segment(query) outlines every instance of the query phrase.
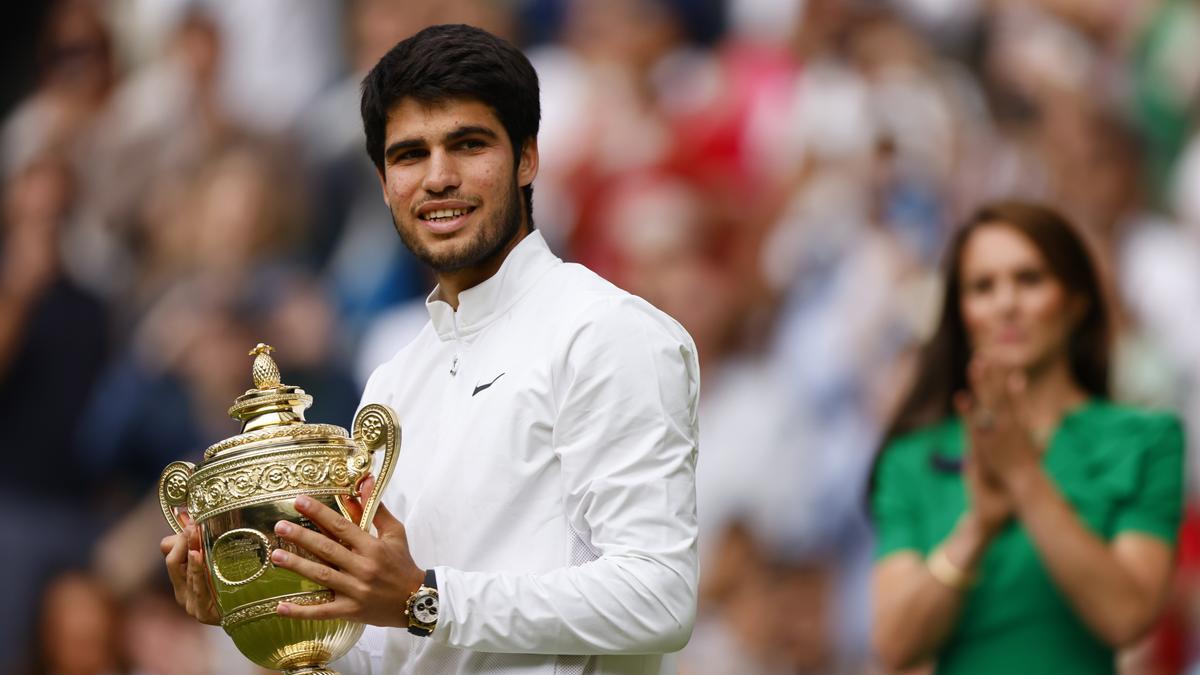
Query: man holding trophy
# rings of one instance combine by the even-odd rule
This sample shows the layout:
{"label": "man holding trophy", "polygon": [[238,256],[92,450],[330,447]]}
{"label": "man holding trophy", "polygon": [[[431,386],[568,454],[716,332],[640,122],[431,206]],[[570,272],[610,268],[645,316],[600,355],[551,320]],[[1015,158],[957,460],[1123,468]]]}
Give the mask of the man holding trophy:
{"label": "man holding trophy", "polygon": [[[279,603],[273,612],[298,621],[343,618],[369,625],[355,647],[333,666],[347,673],[674,673],[671,653],[686,645],[695,619],[698,569],[694,474],[698,446],[697,407],[699,373],[693,341],[673,319],[580,266],[555,258],[532,223],[532,184],[538,168],[539,91],[536,73],[521,51],[494,36],[469,26],[435,26],[397,44],[370,72],[363,84],[362,111],[369,153],[379,172],[383,194],[402,240],[435,274],[438,284],[426,301],[431,320],[417,338],[371,376],[362,401],[393,408],[403,430],[402,445],[370,534],[324,503],[301,495],[294,508],[317,528],[280,520],[269,562],[332,590],[332,600],[318,604]],[[162,543],[177,598],[200,621],[219,622],[195,524]]]}

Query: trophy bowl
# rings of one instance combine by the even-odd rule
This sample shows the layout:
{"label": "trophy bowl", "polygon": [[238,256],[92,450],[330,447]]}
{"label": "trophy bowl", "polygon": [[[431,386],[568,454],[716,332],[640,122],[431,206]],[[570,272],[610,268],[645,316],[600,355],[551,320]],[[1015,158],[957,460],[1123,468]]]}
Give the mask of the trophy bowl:
{"label": "trophy bowl", "polygon": [[255,387],[236,399],[228,414],[243,423],[241,433],[208,447],[199,466],[179,460],[166,466],[159,480],[159,502],[166,519],[176,533],[182,532],[177,509],[184,508],[200,529],[206,567],[224,629],[241,652],[257,665],[295,675],[337,674],[326,665],[346,653],[362,634],[363,624],[343,619],[311,620],[284,618],[275,613],[278,603],[317,604],[332,601],[332,591],[289,570],[274,567],[269,558],[277,547],[313,560],[315,556],[274,535],[274,525],[282,519],[316,531],[317,526],[294,509],[294,498],[304,494],[352,518],[346,502],[354,498],[360,483],[370,474],[374,452],[383,449],[383,458],[372,492],[363,504],[359,527],[368,532],[382,492],[390,477],[399,447],[400,429],[392,408],[378,404],[365,405],[353,419],[353,437],[341,426],[305,422],[304,413],[313,399],[300,388],[281,384],[279,370],[269,355],[271,348],[260,343],[250,354],[255,357],[252,372]]}

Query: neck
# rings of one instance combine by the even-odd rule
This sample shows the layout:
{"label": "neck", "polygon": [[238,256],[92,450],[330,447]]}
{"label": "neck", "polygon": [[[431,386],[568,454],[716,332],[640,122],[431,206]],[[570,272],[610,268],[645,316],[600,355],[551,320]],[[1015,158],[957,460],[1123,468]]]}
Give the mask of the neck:
{"label": "neck", "polygon": [[1065,414],[1086,402],[1090,395],[1075,381],[1071,374],[1068,359],[1064,357],[1042,367],[1031,368],[1026,374],[1027,378],[1025,394],[1026,408],[1030,416],[1029,423],[1033,432],[1050,432],[1058,426]]}
{"label": "neck", "polygon": [[481,283],[495,275],[511,252],[531,231],[528,227],[522,226],[517,235],[512,238],[505,246],[487,260],[477,265],[458,270],[436,274],[438,289],[439,299],[446,302],[456,311],[459,306],[459,297],[460,293]]}

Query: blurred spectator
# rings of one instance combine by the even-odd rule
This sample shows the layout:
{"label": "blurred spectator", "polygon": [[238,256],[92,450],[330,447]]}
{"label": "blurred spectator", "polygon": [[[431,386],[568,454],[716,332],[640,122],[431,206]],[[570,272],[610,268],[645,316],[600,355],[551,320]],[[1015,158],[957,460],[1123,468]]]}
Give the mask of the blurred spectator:
{"label": "blurred spectator", "polygon": [[886,435],[871,478],[870,503],[878,539],[872,591],[877,610],[872,642],[887,666],[897,669],[932,663],[937,673],[1062,672],[1065,668],[1097,673],[1116,672],[1117,651],[1144,637],[1161,613],[1170,577],[1183,503],[1183,437],[1177,416],[1113,404],[1109,395],[1110,320],[1095,267],[1079,235],[1053,210],[1023,201],[984,205],[953,237],[944,266],[942,311],[936,331],[924,348],[912,386]]}
{"label": "blurred spectator", "polygon": [[3,145],[2,166],[6,175],[18,170],[35,157],[47,151],[71,151],[84,140],[93,122],[111,94],[116,77],[113,47],[97,3],[86,0],[59,0],[49,14],[46,30],[37,55],[40,71],[38,88],[19,105],[4,123],[0,136]]}
{"label": "blurred spectator", "polygon": [[297,4],[288,0],[260,0],[250,3],[215,0],[198,0],[198,4],[213,17],[222,37],[226,67],[221,68],[218,85],[224,105],[239,125],[267,135],[282,133],[295,124],[320,90],[334,79],[340,64],[339,4],[333,0],[314,0]]}
{"label": "blurred spectator", "polygon": [[[217,84],[222,64],[222,38],[212,18],[196,8],[180,16],[168,35],[159,57],[139,66],[118,84],[110,104],[98,122],[101,131],[88,149],[86,165],[89,204],[95,209],[93,230],[76,236],[92,246],[104,246],[108,249],[80,251],[78,264],[87,270],[95,283],[104,283],[114,291],[128,291],[127,285],[136,282],[122,266],[134,266],[141,255],[133,226],[143,214],[144,201],[173,178],[196,168],[217,148],[238,133],[218,97]],[[156,187],[148,194],[147,185]]]}
{"label": "blurred spectator", "polygon": [[1133,71],[1133,102],[1137,122],[1147,144],[1149,156],[1145,169],[1152,189],[1152,204],[1161,205],[1166,201],[1175,164],[1195,124],[1197,103],[1200,98],[1200,8],[1192,0],[1162,0],[1145,3],[1147,18],[1129,55],[1129,65]]}
{"label": "blurred spectator", "polygon": [[222,629],[199,624],[178,607],[166,586],[156,584],[138,589],[125,601],[125,615],[121,640],[121,652],[130,672],[135,675],[265,675],[271,672],[257,667],[238,652]]}
{"label": "blurred spectator", "polygon": [[38,625],[40,663],[33,671],[39,675],[114,675],[127,671],[123,663],[120,638],[122,621],[117,604],[100,581],[84,573],[73,572],[57,576],[47,587],[41,603],[41,619]]}
{"label": "blurred spectator", "polygon": [[425,294],[432,285],[426,283],[423,269],[395,235],[389,211],[381,198],[377,170],[364,151],[365,142],[359,110],[361,81],[370,67],[399,40],[411,35],[429,22],[442,4],[423,0],[401,3],[385,0],[357,0],[345,6],[348,58],[353,68],[325,91],[299,121],[300,134],[309,141],[302,145],[306,182],[314,193],[312,230],[305,251],[305,263],[322,272],[332,291],[346,337],[357,343],[373,318],[388,307]]}
{"label": "blurred spectator", "polygon": [[754,537],[752,529],[734,521],[719,536],[714,548],[718,552],[705,574],[703,606],[692,641],[686,649],[680,671],[685,675],[703,675],[711,673],[743,673],[747,675],[801,674],[848,675],[862,673],[865,664],[839,653],[836,648],[833,593],[830,568],[819,559],[798,559],[773,553]]}
{"label": "blurred spectator", "polygon": [[554,249],[569,245],[579,259],[594,269],[607,269],[604,252],[593,249],[590,208],[600,203],[604,186],[626,172],[652,168],[664,161],[672,143],[666,117],[679,100],[688,101],[710,56],[689,46],[686,28],[675,3],[652,0],[573,0],[566,3],[561,43],[541,47],[529,55],[540,75],[542,96],[541,154],[535,215],[537,225]]}
{"label": "blurred spectator", "polygon": [[[107,355],[108,331],[106,309],[95,296],[66,276],[61,260],[61,229],[74,208],[75,182],[67,165],[58,157],[46,156],[32,161],[3,185],[2,242],[0,249],[0,420],[6,429],[7,469],[0,480],[0,536],[21,551],[5,566],[0,591],[13,608],[0,616],[0,670],[9,670],[12,659],[21,657],[30,634],[29,616],[37,601],[35,593],[43,571],[60,562],[83,565],[90,545],[100,533],[101,520],[90,504],[100,491],[96,476],[86,470],[77,435],[81,413]],[[47,527],[58,534],[54,537],[43,536]]]}

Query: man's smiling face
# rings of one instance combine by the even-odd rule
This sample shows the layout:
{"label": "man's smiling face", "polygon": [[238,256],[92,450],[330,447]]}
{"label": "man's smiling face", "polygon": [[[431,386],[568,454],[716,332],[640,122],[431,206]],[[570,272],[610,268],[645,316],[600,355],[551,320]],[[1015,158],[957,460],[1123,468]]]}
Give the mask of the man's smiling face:
{"label": "man's smiling face", "polygon": [[489,276],[498,268],[508,250],[526,233],[519,187],[531,183],[537,171],[537,143],[528,141],[516,160],[508,134],[489,105],[470,99],[452,99],[431,103],[404,98],[390,110],[386,126],[384,168],[381,178],[385,200],[391,211],[397,231],[408,248],[439,275],[458,273]]}

